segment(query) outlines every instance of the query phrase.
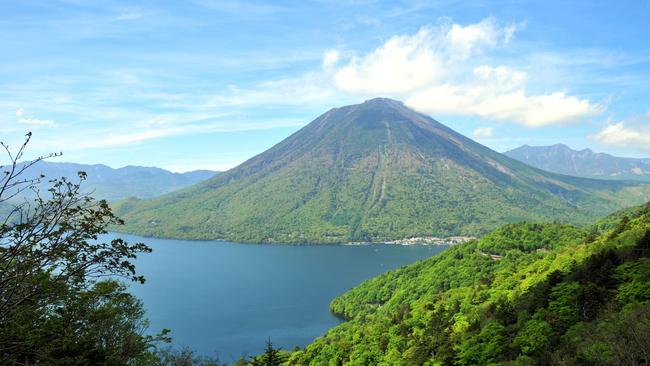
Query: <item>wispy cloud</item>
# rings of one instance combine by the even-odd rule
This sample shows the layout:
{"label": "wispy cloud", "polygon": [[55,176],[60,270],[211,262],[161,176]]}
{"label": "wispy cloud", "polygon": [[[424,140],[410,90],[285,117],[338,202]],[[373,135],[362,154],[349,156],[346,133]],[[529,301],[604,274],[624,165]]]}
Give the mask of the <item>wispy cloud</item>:
{"label": "wispy cloud", "polygon": [[248,87],[242,87],[230,84],[227,91],[210,97],[206,102],[205,106],[215,107],[220,106],[258,106],[262,105],[291,106],[310,104],[335,103],[346,98],[333,87],[327,74],[322,72],[309,72],[300,76],[265,81],[257,83]]}
{"label": "wispy cloud", "polygon": [[[141,145],[151,141],[179,136],[299,127],[307,123],[309,118],[299,118],[300,113],[285,113],[282,118],[260,112],[257,108],[284,108],[291,110],[308,105],[337,101],[336,90],[331,84],[328,88],[322,88],[330,82],[321,71],[292,77],[273,79],[241,86],[237,85],[183,88],[167,91],[166,81],[156,70],[140,69],[114,69],[102,71],[103,76],[91,84],[86,76],[60,76],[27,83],[5,84],[0,93],[0,113],[0,129],[3,134],[23,134],[26,129],[40,128],[57,126],[58,128],[39,132],[38,153],[63,150],[71,152]],[[28,113],[30,108],[46,111],[56,119],[67,123],[56,124],[53,119],[41,119]],[[15,117],[6,115],[8,109]]]}
{"label": "wispy cloud", "polygon": [[241,1],[237,0],[191,0],[191,2],[202,7],[215,11],[227,13],[235,15],[239,17],[251,17],[268,16],[275,13],[288,10],[288,8],[266,2],[260,2],[245,0]]}
{"label": "wispy cloud", "polygon": [[[498,127],[484,127],[491,123],[513,123],[528,127],[558,126],[589,121],[606,109],[612,115],[612,105],[632,89],[644,91],[650,50],[592,48],[576,49],[553,43],[561,39],[538,34],[534,17],[527,28],[520,18],[511,23],[492,17],[480,20],[493,5],[474,1],[463,18],[481,21],[459,22],[439,15],[456,16],[465,3],[457,0],[379,2],[372,0],[319,1],[288,5],[252,0],[191,0],[185,3],[132,4],[113,0],[100,3],[77,2],[74,6],[57,3],[55,15],[43,11],[54,7],[31,1],[24,15],[3,19],[0,26],[14,36],[2,40],[4,46],[13,48],[17,56],[0,60],[4,77],[0,83],[0,135],[22,137],[26,129],[38,129],[42,148],[100,154],[103,149],[160,149],[159,142],[191,135],[300,126],[330,107],[358,102],[370,96],[393,96],[424,112],[456,123],[462,132],[490,142],[508,138],[514,132]],[[645,131],[630,118],[625,118],[624,130]],[[566,129],[580,130],[582,140],[593,124],[580,124]],[[556,130],[549,128],[532,133],[538,139]],[[510,126],[523,136],[524,128]]]}
{"label": "wispy cloud", "polygon": [[109,148],[137,145],[151,140],[170,137],[184,136],[213,133],[237,132],[302,126],[306,123],[302,120],[290,119],[273,119],[260,122],[235,120],[229,119],[182,121],[178,121],[171,117],[165,118],[158,117],[144,123],[140,121],[134,126],[123,126],[116,128],[86,130],[80,133],[70,132],[66,134],[60,134],[41,143],[42,148],[52,150],[59,150],[63,148],[67,151],[72,151]]}
{"label": "wispy cloud", "polygon": [[47,120],[32,118],[19,118],[19,123],[30,126],[55,126],[55,122],[52,120]]}
{"label": "wispy cloud", "polygon": [[18,118],[18,122],[23,125],[31,126],[36,127],[42,127],[44,126],[51,127],[55,126],[55,122],[52,120],[39,119],[31,117],[25,116],[25,108],[20,108],[16,110],[15,114]]}
{"label": "wispy cloud", "polygon": [[365,16],[361,15],[363,16],[358,16],[356,19],[358,23],[368,26],[377,26],[381,24],[381,20],[380,19],[376,17]]}
{"label": "wispy cloud", "polygon": [[175,172],[186,172],[201,169],[207,169],[217,171],[225,171],[238,165],[257,153],[256,151],[230,151],[230,152],[206,155],[191,155],[183,156],[166,162],[160,167],[164,169]]}
{"label": "wispy cloud", "polygon": [[483,128],[478,128],[473,131],[473,137],[479,139],[484,139],[493,137],[493,128],[489,127],[481,127]]}
{"label": "wispy cloud", "polygon": [[[529,76],[526,72],[503,66],[489,66],[490,51],[508,46],[521,26],[510,24],[502,25],[493,17],[476,23],[463,25],[445,21],[441,25],[424,27],[414,34],[393,36],[377,48],[361,55],[355,55],[353,51],[333,48],[326,49],[318,59],[311,55],[278,55],[273,67],[291,62],[320,61],[320,66],[293,76],[282,76],[246,83],[226,85],[198,85],[170,90],[164,86],[187,82],[183,74],[166,76],[163,70],[142,68],[116,68],[101,71],[101,77],[94,75],[93,88],[89,88],[88,76],[56,76],[31,84],[5,85],[5,93],[24,105],[48,105],[56,120],[74,120],[58,128],[43,145],[49,148],[74,150],[133,145],[173,136],[300,126],[307,122],[307,118],[295,118],[290,115],[283,119],[256,116],[247,111],[268,108],[304,109],[308,106],[318,106],[323,109],[356,101],[362,96],[388,95],[402,99],[415,108],[433,114],[464,114],[514,122],[533,127],[576,120],[600,112],[600,106],[561,91],[554,91],[547,94],[528,94],[526,88]],[[26,112],[21,109],[22,124],[36,126],[54,126],[54,120],[22,115]],[[485,128],[476,130],[477,135],[487,139],[493,130]],[[193,60],[180,58],[174,61],[186,63]],[[476,59],[487,63],[476,65]]]}
{"label": "wispy cloud", "polygon": [[328,50],[324,52],[323,60],[322,65],[325,70],[329,70],[336,66],[336,64],[340,61],[341,57],[341,52],[335,49],[331,49],[333,50]]}
{"label": "wispy cloud", "polygon": [[133,11],[124,11],[126,12],[122,12],[117,16],[115,17],[111,20],[118,21],[127,21],[139,19],[143,17],[143,14],[139,12]]}

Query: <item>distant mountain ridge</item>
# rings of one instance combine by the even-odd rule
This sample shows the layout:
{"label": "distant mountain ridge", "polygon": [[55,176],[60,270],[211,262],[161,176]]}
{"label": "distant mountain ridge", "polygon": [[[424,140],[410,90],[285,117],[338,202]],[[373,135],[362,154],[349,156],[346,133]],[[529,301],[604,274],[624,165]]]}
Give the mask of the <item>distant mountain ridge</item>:
{"label": "distant mountain ridge", "polygon": [[575,150],[561,143],[549,146],[533,146],[525,145],[503,153],[510,157],[521,161],[532,166],[549,171],[563,174],[583,177],[603,179],[617,179],[621,180],[628,179],[650,181],[650,158],[645,159],[618,157],[609,154],[593,152],[591,149]]}
{"label": "distant mountain ridge", "polygon": [[125,219],[127,232],[151,236],[197,239],[222,239],[247,242],[334,243],[357,241],[381,241],[424,236],[479,235],[507,222],[551,219],[582,223],[615,210],[650,198],[650,185],[576,178],[542,171],[492,150],[458,133],[429,117],[408,108],[400,102],[377,97],[361,104],[332,109],[271,148],[230,170],[189,188],[150,200],[127,200],[116,205],[117,212]]}
{"label": "distant mountain ridge", "polygon": [[184,173],[176,173],[155,167],[127,166],[117,169],[101,164],[83,164],[60,162],[40,161],[26,171],[24,178],[33,178],[41,174],[46,175],[40,188],[47,189],[49,180],[64,177],[77,181],[77,172],[82,171],[87,172],[87,179],[82,185],[82,191],[92,192],[93,197],[110,200],[117,200],[129,197],[150,198],[184,188],[214,176],[217,172],[206,170],[197,170]]}

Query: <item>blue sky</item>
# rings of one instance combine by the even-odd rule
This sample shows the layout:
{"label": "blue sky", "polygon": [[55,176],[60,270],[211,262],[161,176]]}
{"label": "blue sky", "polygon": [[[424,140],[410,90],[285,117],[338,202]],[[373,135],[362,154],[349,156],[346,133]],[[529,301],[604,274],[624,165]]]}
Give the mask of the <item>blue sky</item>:
{"label": "blue sky", "polygon": [[216,0],[165,1],[0,0],[0,139],[15,146],[29,129],[34,133],[30,156],[61,150],[65,155],[57,161],[104,163],[114,167],[129,165],[158,166],[176,171],[229,168],[270,147],[332,107],[356,103],[377,96],[393,97],[500,152],[523,144],[546,145],[561,142],[575,148],[588,148],[624,156],[650,157],[650,1],[428,1],[400,2],[363,0],[267,2]]}

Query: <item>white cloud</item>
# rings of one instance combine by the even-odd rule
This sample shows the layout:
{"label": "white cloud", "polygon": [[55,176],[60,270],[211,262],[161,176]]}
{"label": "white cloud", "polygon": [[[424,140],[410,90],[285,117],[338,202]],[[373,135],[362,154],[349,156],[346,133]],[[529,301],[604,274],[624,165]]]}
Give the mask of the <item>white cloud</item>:
{"label": "white cloud", "polygon": [[595,140],[605,145],[618,147],[631,148],[635,148],[643,150],[650,151],[650,126],[646,126],[639,128],[634,128],[626,127],[624,122],[622,121],[618,123],[610,124],[605,127],[593,137]]}
{"label": "white cloud", "polygon": [[395,36],[391,38],[383,45],[364,57],[354,57],[344,66],[337,71],[334,78],[338,88],[346,92],[357,94],[403,93],[434,82],[439,79],[442,67],[439,59],[433,49],[432,31],[428,28],[423,28],[413,36]]}
{"label": "white cloud", "polygon": [[323,63],[323,67],[324,69],[328,69],[335,66],[338,62],[340,59],[340,52],[337,50],[328,50],[324,52]]}
{"label": "white cloud", "polygon": [[17,117],[20,124],[31,126],[48,126],[50,127],[55,125],[55,122],[52,120],[36,119],[38,118],[29,117],[25,115],[25,108],[20,108],[15,111],[16,118]]}
{"label": "white cloud", "polygon": [[498,27],[494,18],[488,18],[478,23],[462,26],[458,24],[453,24],[446,35],[449,46],[452,52],[451,54],[453,58],[464,59],[468,57],[472,54],[486,47],[492,47],[496,46],[502,36],[505,41],[507,35],[507,40],[509,41],[515,29],[509,27],[506,33],[506,28],[502,29]]}
{"label": "white cloud", "polygon": [[[388,96],[404,99],[407,105],[426,113],[439,114],[474,115],[492,119],[518,123],[528,127],[534,127],[583,121],[587,118],[602,112],[606,106],[568,94],[564,91],[549,91],[545,93],[532,94],[527,91],[527,83],[530,78],[526,72],[509,67],[478,64],[481,60],[486,61],[481,55],[496,47],[505,47],[512,39],[516,31],[522,29],[524,25],[500,26],[494,18],[488,18],[480,22],[468,25],[448,24],[438,28],[424,27],[414,34],[390,37],[384,44],[362,56],[352,57],[334,72],[335,86],[341,91],[360,96]],[[333,65],[325,60],[324,64]]]}
{"label": "white cloud", "polygon": [[588,100],[566,95],[564,92],[555,92],[548,94],[528,95],[525,90],[527,74],[502,67],[494,68],[486,66],[480,66],[474,69],[474,79],[469,83],[457,85],[447,84],[436,86],[414,93],[406,100],[407,104],[419,110],[430,113],[473,115],[499,120],[507,120],[530,127],[538,127],[546,125],[579,121],[586,117],[595,115],[603,111],[604,106],[592,103]]}
{"label": "white cloud", "polygon": [[483,128],[478,128],[473,131],[473,137],[479,139],[485,138],[489,138],[493,137],[493,129],[490,127],[481,127]]}
{"label": "white cloud", "polygon": [[18,122],[25,125],[38,126],[54,126],[55,122],[52,120],[45,120],[33,118],[20,118]]}
{"label": "white cloud", "polygon": [[506,27],[503,29],[503,33],[504,43],[507,44],[511,42],[514,37],[516,32],[519,31],[523,30],[526,26],[526,22],[522,22],[522,23],[515,25],[514,24]]}
{"label": "white cloud", "polygon": [[562,92],[555,92],[551,94],[527,96],[523,90],[507,94],[495,95],[490,95],[470,108],[478,115],[503,120],[512,120],[529,127],[537,127],[559,123],[566,123],[578,121],[582,118],[600,113],[601,107],[592,104],[587,100],[569,96]]}
{"label": "white cloud", "polygon": [[477,83],[482,83],[487,87],[498,87],[503,90],[510,90],[518,88],[522,88],[525,84],[527,77],[525,72],[518,71],[505,67],[492,67],[485,65],[481,65],[473,69],[473,74]]}
{"label": "white cloud", "polygon": [[517,28],[512,26],[501,28],[493,18],[488,18],[478,23],[465,26],[455,24],[439,28],[423,27],[416,34],[392,36],[383,45],[363,56],[352,57],[349,62],[338,70],[335,75],[335,83],[340,90],[354,94],[367,95],[398,94],[405,93],[439,82],[457,62],[463,61],[475,54],[509,40]]}

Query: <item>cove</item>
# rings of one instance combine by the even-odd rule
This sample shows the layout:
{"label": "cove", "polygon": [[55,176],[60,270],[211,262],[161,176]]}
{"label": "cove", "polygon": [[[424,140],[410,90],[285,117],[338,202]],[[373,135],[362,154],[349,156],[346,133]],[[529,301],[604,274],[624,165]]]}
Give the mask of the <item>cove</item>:
{"label": "cove", "polygon": [[261,353],[268,337],[277,346],[287,349],[305,345],[342,321],[329,312],[329,304],[332,299],[364,281],[389,270],[438,254],[447,247],[417,245],[407,246],[383,244],[363,245],[267,245],[241,244],[219,241],[192,241],[146,238],[123,234],[110,234],[110,237],[120,237],[131,242],[143,241],[153,249],[153,253],[141,255],[136,262],[138,272],[146,277],[145,285],[131,284],[130,291],[144,302],[150,322],[150,332],[157,332],[164,328],[170,328],[174,347],[188,347],[203,355],[217,356],[223,361],[231,362],[239,357]]}

